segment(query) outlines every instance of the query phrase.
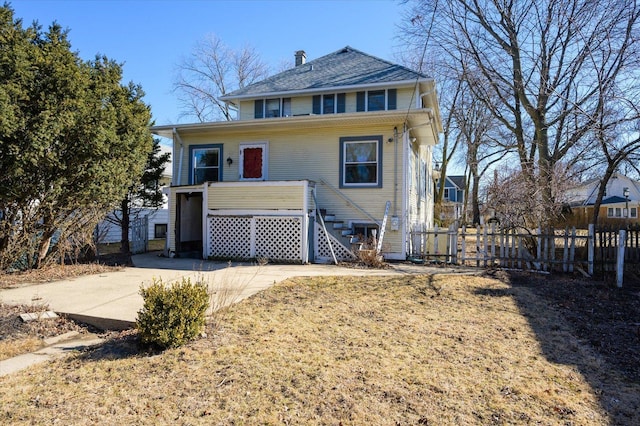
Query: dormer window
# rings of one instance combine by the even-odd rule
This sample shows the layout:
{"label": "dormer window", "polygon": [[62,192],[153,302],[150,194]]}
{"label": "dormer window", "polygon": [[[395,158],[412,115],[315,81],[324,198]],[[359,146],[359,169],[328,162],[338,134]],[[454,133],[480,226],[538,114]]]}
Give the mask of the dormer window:
{"label": "dormer window", "polygon": [[376,111],[393,110],[397,109],[397,89],[382,89],[380,90],[374,90],[357,92],[357,100],[356,111]]}
{"label": "dormer window", "polygon": [[267,99],[259,99],[255,101],[255,109],[254,118],[258,119],[261,118],[270,118],[291,116],[291,98],[271,98]]}

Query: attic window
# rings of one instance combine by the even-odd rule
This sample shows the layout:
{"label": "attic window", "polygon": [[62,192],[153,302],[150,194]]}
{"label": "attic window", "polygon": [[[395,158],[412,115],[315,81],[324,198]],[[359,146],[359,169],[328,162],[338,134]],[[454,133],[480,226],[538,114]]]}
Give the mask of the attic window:
{"label": "attic window", "polygon": [[263,118],[270,118],[291,116],[291,98],[272,98],[268,99],[259,99],[254,102],[254,118],[258,119]]}
{"label": "attic window", "polygon": [[337,94],[314,95],[312,99],[312,110],[313,114],[325,114],[344,113],[346,108],[346,93],[339,93]]}
{"label": "attic window", "polygon": [[395,89],[379,90],[357,92],[357,102],[356,111],[376,111],[393,110],[397,109],[397,90]]}

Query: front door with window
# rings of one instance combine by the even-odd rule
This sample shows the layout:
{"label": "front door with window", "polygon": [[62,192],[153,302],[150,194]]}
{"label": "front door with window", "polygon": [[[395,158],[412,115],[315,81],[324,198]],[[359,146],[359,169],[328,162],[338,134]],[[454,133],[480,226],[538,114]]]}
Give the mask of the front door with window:
{"label": "front door with window", "polygon": [[267,143],[254,143],[250,144],[240,144],[240,180],[267,180],[267,160],[268,156],[267,147]]}

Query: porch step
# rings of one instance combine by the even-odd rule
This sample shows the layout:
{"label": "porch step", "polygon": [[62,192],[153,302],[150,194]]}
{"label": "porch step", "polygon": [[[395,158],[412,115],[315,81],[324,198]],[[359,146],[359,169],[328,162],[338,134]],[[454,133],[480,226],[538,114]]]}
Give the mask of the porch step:
{"label": "porch step", "polygon": [[351,239],[353,232],[351,228],[345,222],[341,220],[337,220],[335,214],[327,213],[326,210],[321,209],[320,212],[327,228],[334,237],[341,241],[344,246],[349,247],[351,243]]}

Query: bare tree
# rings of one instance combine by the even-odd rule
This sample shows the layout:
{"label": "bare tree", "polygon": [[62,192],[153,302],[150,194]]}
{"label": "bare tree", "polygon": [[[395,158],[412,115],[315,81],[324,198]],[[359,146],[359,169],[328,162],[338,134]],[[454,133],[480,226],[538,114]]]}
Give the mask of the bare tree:
{"label": "bare tree", "polygon": [[177,67],[177,74],[174,80],[174,89],[178,94],[184,116],[193,117],[201,122],[223,120],[229,121],[234,119],[234,114],[229,105],[219,99],[219,97],[257,81],[266,78],[270,70],[253,47],[246,45],[240,49],[235,50],[225,45],[221,39],[214,34],[210,34],[196,44],[188,56],[184,57]]}
{"label": "bare tree", "polygon": [[552,195],[557,201],[551,207],[542,203],[543,196],[541,188],[529,179],[523,171],[514,167],[503,167],[499,170],[494,168],[494,179],[486,188],[487,207],[493,211],[493,215],[499,219],[503,227],[519,229],[529,231],[541,225],[547,225],[560,216],[566,200],[568,188],[572,186],[571,171],[562,163],[557,163],[553,172],[552,187]]}
{"label": "bare tree", "polygon": [[501,129],[497,126],[493,117],[482,102],[472,96],[469,90],[462,96],[458,106],[454,111],[454,115],[459,138],[462,142],[461,147],[465,151],[467,196],[464,201],[465,215],[470,201],[472,212],[472,224],[480,224],[480,187],[481,179],[487,171],[511,153],[508,149],[495,149],[499,146],[505,146],[504,140],[507,140],[500,133]]}
{"label": "bare tree", "polygon": [[415,18],[403,28],[407,38],[416,42],[426,40],[437,54],[450,55],[469,78],[469,85],[475,97],[482,101],[495,118],[512,136],[523,177],[530,182],[527,189],[538,196],[541,203],[550,206],[557,204],[554,198],[554,175],[557,163],[574,164],[576,156],[595,140],[588,136],[598,124],[603,111],[601,88],[623,84],[628,69],[636,69],[638,53],[638,20],[640,8],[633,0],[526,0],[520,1],[494,0],[443,0],[439,2],[415,0],[409,14]]}

